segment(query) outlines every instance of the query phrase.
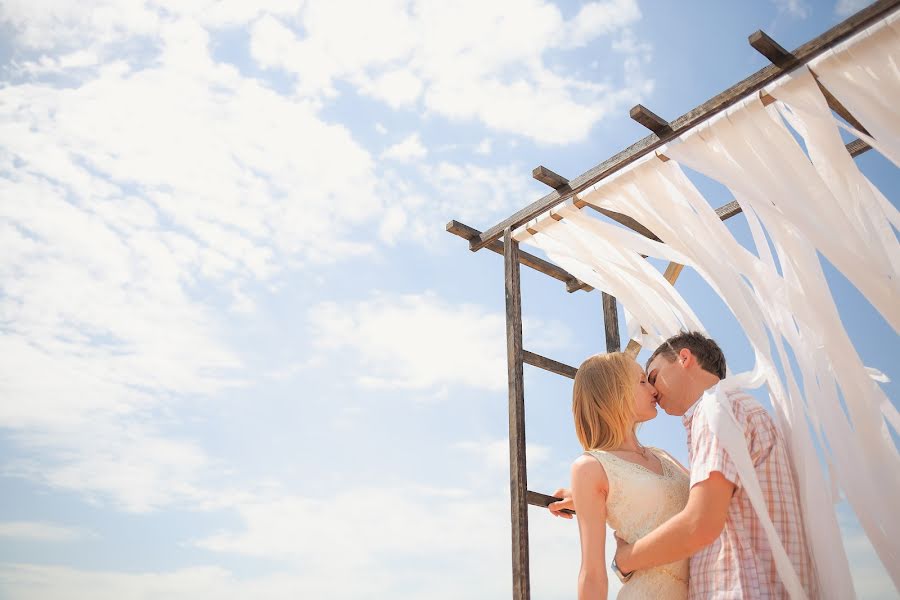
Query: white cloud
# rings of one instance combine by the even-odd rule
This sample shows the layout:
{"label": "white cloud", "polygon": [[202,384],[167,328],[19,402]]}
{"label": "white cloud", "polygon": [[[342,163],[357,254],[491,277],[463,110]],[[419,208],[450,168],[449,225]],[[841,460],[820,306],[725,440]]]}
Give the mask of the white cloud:
{"label": "white cloud", "polygon": [[[368,300],[342,304],[331,302],[320,303],[309,310],[308,317],[314,343],[323,350],[342,353],[351,349],[361,361],[358,384],[368,388],[383,389],[433,390],[448,386],[460,385],[499,391],[506,387],[505,320],[501,313],[488,311],[478,306],[468,304],[456,305],[448,303],[433,293],[401,295],[376,293]],[[562,323],[528,320],[523,327],[528,347],[557,347],[569,337],[568,331]]]}
{"label": "white cloud", "polygon": [[428,155],[428,150],[422,143],[418,133],[414,133],[386,149],[382,154],[382,158],[404,162],[412,161],[421,159]]}
{"label": "white cloud", "polygon": [[[614,0],[587,4],[569,21],[565,21],[557,7],[542,0],[505,0],[486,3],[473,0],[449,4],[427,0],[380,0],[361,4],[347,0],[310,0],[302,13],[301,24],[292,28],[272,17],[265,17],[254,27],[251,48],[261,66],[281,68],[295,76],[298,93],[315,97],[336,95],[336,80],[349,81],[360,93],[380,99],[393,108],[413,106],[421,96],[426,110],[454,120],[478,120],[494,130],[528,137],[544,143],[569,143],[583,139],[598,120],[649,93],[653,83],[641,74],[638,64],[626,64],[619,83],[591,83],[576,77],[563,77],[544,65],[545,53],[583,45],[622,30],[642,18],[635,0]],[[345,19],[352,12],[355,19]]]}
{"label": "white cloud", "polygon": [[838,15],[844,17],[848,16],[857,12],[863,8],[871,4],[871,0],[838,0],[834,12]]}
{"label": "white cloud", "polygon": [[591,2],[583,5],[569,24],[569,35],[565,37],[572,46],[581,46],[599,36],[611,33],[638,21],[642,16],[636,0],[612,0],[604,2]]}
{"label": "white cloud", "polygon": [[95,537],[93,533],[82,528],[59,525],[54,523],[33,521],[7,521],[0,523],[0,538],[56,543],[78,541],[86,538]]}
{"label": "white cloud", "polygon": [[[199,445],[167,438],[157,425],[171,404],[214,394],[239,383],[244,358],[226,339],[227,320],[252,313],[259,288],[288,271],[372,252],[376,236],[359,237],[357,228],[382,216],[373,159],[345,127],[322,120],[318,103],[283,96],[211,58],[209,34],[197,23],[155,10],[121,18],[110,6],[72,8],[67,2],[33,11],[29,3],[4,5],[4,17],[22,31],[17,42],[39,48],[64,47],[59,57],[41,63],[45,72],[74,77],[64,88],[40,77],[4,87],[0,112],[0,194],[11,201],[0,203],[0,276],[4,283],[0,314],[6,326],[0,345],[5,367],[0,386],[0,423],[19,447],[30,452],[30,460],[6,459],[4,471],[60,488],[82,492],[95,502],[111,501],[126,510],[143,511],[204,497],[199,484],[212,465]],[[150,53],[150,60],[123,53],[112,66],[92,35],[108,42],[139,34],[159,36],[134,54]],[[384,224],[385,238],[395,235],[396,220]]]}
{"label": "white cloud", "polygon": [[423,89],[422,81],[407,69],[397,69],[380,74],[374,79],[361,84],[360,89],[363,93],[383,101],[393,108],[407,107],[414,104],[421,94]]}
{"label": "white cloud", "polygon": [[485,138],[478,144],[475,150],[477,154],[487,155],[491,154],[492,150],[492,140],[489,138]]}
{"label": "white cloud", "polygon": [[381,123],[380,122],[376,122],[374,127],[375,127],[376,132],[383,135],[387,133],[388,129]]}
{"label": "white cloud", "polygon": [[785,13],[795,18],[804,19],[810,14],[810,6],[803,0],[773,0],[779,13]]}

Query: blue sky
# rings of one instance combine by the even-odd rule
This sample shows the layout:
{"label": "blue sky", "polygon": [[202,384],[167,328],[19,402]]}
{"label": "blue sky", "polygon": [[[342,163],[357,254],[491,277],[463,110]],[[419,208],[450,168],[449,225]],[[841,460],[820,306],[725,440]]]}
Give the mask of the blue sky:
{"label": "blue sky", "polygon": [[[493,253],[469,254],[464,242],[443,232],[450,218],[483,229],[547,192],[529,173],[538,163],[572,178],[646,134],[626,113],[638,101],[672,120],[766,64],[745,39],[758,28],[793,49],[867,4],[851,1],[549,3],[542,0],[449,3],[425,1],[124,1],[114,2],[3,2],[0,11],[0,356],[0,597],[19,598],[459,598],[507,598],[510,588],[502,259]],[[573,365],[604,347],[599,294],[567,293],[560,282],[524,269],[525,347]],[[570,381],[528,369],[525,376],[530,488],[548,493],[567,481],[569,463],[579,452],[570,420]],[[532,509],[532,579],[535,598],[572,597],[578,565],[577,528]],[[865,363],[896,379],[900,341],[856,290],[826,265],[836,302]],[[686,269],[678,286],[739,371],[750,367],[753,355],[728,310],[696,275]],[[861,597],[897,596],[850,512],[839,507]],[[686,459],[681,424],[663,416],[642,428],[642,440]],[[857,161],[896,206],[897,170],[871,151]],[[742,216],[728,222],[738,239],[750,243]],[[729,201],[726,190],[699,182],[708,197]]]}

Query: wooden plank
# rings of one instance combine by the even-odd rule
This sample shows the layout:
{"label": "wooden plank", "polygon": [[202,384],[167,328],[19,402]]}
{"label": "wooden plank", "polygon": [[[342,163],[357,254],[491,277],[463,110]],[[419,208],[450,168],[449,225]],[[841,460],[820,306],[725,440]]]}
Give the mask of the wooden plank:
{"label": "wooden plank", "polygon": [[522,331],[520,271],[518,242],[513,239],[511,229],[507,228],[504,234],[504,252],[507,350],[509,406],[510,482],[513,585],[513,600],[530,600],[528,518],[526,497],[527,486]]}
{"label": "wooden plank", "polygon": [[813,76],[829,107],[837,114],[843,118],[846,122],[861,132],[870,135],[868,131],[830,91],[819,81],[818,77]]}
{"label": "wooden plank", "polygon": [[721,220],[725,220],[742,212],[742,209],[736,200],[730,202],[714,210]]}
{"label": "wooden plank", "polygon": [[670,262],[666,269],[663,276],[673,286],[685,266],[674,262]]}
{"label": "wooden plank", "polygon": [[[592,287],[582,282],[558,266],[532,254],[519,250],[519,257],[520,263],[565,283],[569,293],[579,290],[592,291]],[[447,231],[464,239],[469,240],[475,238],[480,234],[478,230],[454,220],[445,225]],[[501,255],[505,254],[501,242],[497,241],[487,246],[488,249]]]}
{"label": "wooden plank", "polygon": [[[527,498],[528,504],[535,506],[547,508],[551,503],[562,500],[562,498],[543,494],[529,490],[527,493]],[[576,514],[574,510],[564,509],[562,512],[573,515]]]}
{"label": "wooden plank", "polygon": [[615,297],[602,291],[603,318],[605,331],[606,349],[608,353],[620,351],[621,347],[618,318],[617,303]]}
{"label": "wooden plank", "polygon": [[[774,65],[769,65],[671,122],[671,132],[662,136],[651,134],[589,170],[569,182],[570,189],[564,192],[554,191],[484,231],[478,238],[470,241],[470,251],[477,251],[501,236],[507,227],[516,228],[621,169],[750,95],[757,92],[782,74],[782,69]],[[884,16],[900,5],[900,0],[878,0],[819,36],[795,49],[792,53],[797,60],[792,68],[806,63]]]}
{"label": "wooden plank", "polygon": [[796,57],[786,50],[773,39],[761,30],[758,30],[748,37],[749,44],[764,56],[773,64],[783,69],[792,62],[796,61]]}
{"label": "wooden plank", "polygon": [[[673,286],[681,273],[685,265],[673,262],[670,262],[663,275],[666,280]],[[641,349],[641,344],[633,340],[629,340],[624,352],[633,358],[635,358]],[[646,334],[646,329],[641,328],[642,333]]]}
{"label": "wooden plank", "polygon": [[871,146],[859,139],[855,139],[846,145],[847,148],[852,157],[856,158],[855,157],[871,149]]}
{"label": "wooden plank", "polygon": [[661,241],[653,232],[631,217],[623,214],[599,207],[595,207],[591,205],[587,205],[596,211],[646,237],[655,241]]}
{"label": "wooden plank", "polygon": [[568,179],[550,170],[543,166],[539,166],[532,170],[532,174],[533,178],[543,183],[556,190],[562,190],[568,187]]}
{"label": "wooden plank", "polygon": [[[790,69],[796,61],[796,57],[781,46],[763,31],[760,30],[748,37],[751,46],[762,54],[771,62],[783,70]],[[814,79],[828,106],[843,119],[858,130],[869,135],[868,131],[864,127],[822,83],[813,72]]]}
{"label": "wooden plank", "polygon": [[569,378],[574,379],[578,369],[565,364],[523,349],[523,359],[525,363]]}
{"label": "wooden plank", "polygon": [[671,127],[668,122],[641,104],[638,104],[630,109],[629,116],[634,120],[656,134],[662,136],[671,131]]}

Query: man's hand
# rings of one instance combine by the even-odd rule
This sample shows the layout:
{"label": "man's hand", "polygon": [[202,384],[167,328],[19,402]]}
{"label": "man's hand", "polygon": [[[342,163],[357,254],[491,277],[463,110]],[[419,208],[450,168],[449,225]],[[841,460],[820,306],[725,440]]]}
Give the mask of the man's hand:
{"label": "man's hand", "polygon": [[561,512],[564,509],[575,510],[571,489],[561,488],[556,490],[553,494],[554,497],[562,498],[562,500],[549,504],[548,508],[553,515],[557,517],[561,517],[567,519],[572,519],[573,515]]}
{"label": "man's hand", "polygon": [[615,534],[615,538],[617,545],[615,556],[615,562],[621,572],[626,574],[634,570],[631,567],[628,562],[631,553],[632,545],[620,538],[616,532]]}

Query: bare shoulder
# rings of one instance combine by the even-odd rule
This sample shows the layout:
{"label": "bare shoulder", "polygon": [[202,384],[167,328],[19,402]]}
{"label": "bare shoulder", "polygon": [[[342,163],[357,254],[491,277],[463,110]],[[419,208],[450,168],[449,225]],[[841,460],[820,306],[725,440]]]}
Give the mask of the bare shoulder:
{"label": "bare shoulder", "polygon": [[600,460],[589,454],[586,453],[581,455],[572,462],[571,473],[573,487],[582,487],[580,486],[596,487],[602,490],[608,489],[608,481],[606,472]]}

